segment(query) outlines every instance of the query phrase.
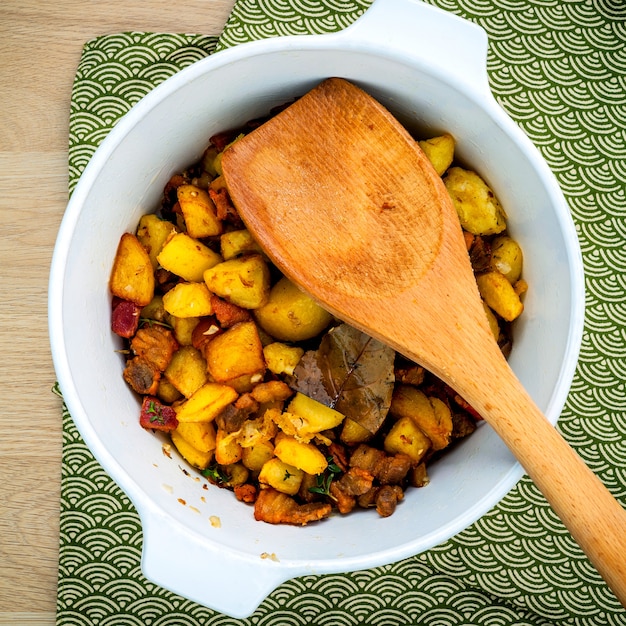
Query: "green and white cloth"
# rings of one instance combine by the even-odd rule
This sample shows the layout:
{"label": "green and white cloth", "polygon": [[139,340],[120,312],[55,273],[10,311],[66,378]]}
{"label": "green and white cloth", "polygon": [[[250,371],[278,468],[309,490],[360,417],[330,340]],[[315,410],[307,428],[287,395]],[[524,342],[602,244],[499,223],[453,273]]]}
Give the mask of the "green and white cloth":
{"label": "green and white cloth", "polygon": [[[140,569],[142,534],[139,518],[131,503],[93,458],[64,408],[57,626],[320,625],[456,625],[601,626],[626,625],[626,614],[529,479],[523,479],[493,510],[454,538],[425,553],[388,566],[349,574],[302,577],[283,584],[246,620],[235,620],[186,600],[145,580]],[[558,427],[573,447],[626,507],[626,166],[626,6],[615,0],[428,0],[432,4],[480,24],[489,36],[488,70],[492,89],[498,101],[536,144],[555,173],[571,208],[583,251],[587,293],[586,325],[577,373]],[[75,78],[70,115],[69,186],[71,192],[94,150],[121,116],[153,87],[187,65],[222,48],[263,37],[336,31],[350,24],[368,8],[370,0],[238,0],[221,37],[133,32],[103,36],[86,43]]]}

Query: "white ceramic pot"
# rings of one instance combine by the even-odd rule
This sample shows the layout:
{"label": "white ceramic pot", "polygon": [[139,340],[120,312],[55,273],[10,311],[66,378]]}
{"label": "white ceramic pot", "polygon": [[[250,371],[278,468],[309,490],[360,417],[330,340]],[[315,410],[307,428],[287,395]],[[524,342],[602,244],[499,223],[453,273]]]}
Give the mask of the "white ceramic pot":
{"label": "white ceramic pot", "polygon": [[[116,352],[121,343],[110,331],[109,273],[121,233],[134,230],[141,215],[156,209],[165,183],[172,174],[198,159],[212,133],[237,126],[306,91],[328,76],[341,76],[358,84],[387,106],[404,124],[426,136],[446,130],[456,136],[459,158],[482,174],[495,190],[508,213],[510,229],[525,251],[525,277],[530,285],[524,316],[517,325],[510,364],[539,407],[554,424],[563,406],[575,368],[582,332],[584,301],[582,263],[569,210],[550,170],[533,145],[496,103],[489,90],[486,69],[487,35],[477,26],[415,0],[377,0],[361,19],[339,34],[277,38],[238,46],[200,61],[166,81],[135,106],[111,132],[91,160],[73,194],[60,229],[51,270],[49,310],[50,335],[55,366],[65,401],[83,438],[103,467],[131,498],[141,517],[144,539],[142,567],[147,578],[201,604],[236,617],[248,616],[279,583],[299,575],[352,571],[389,563],[419,553],[452,537],[494,506],[522,477],[522,469],[487,424],[430,469],[431,483],[427,488],[410,490],[394,515],[385,519],[369,511],[302,527],[274,526],[254,521],[251,509],[236,501],[232,493],[212,486],[208,491],[182,472],[179,457],[166,458],[162,451],[162,440],[138,426],[138,401],[122,379],[123,358]],[[209,516],[218,516],[222,526],[212,527]]]}

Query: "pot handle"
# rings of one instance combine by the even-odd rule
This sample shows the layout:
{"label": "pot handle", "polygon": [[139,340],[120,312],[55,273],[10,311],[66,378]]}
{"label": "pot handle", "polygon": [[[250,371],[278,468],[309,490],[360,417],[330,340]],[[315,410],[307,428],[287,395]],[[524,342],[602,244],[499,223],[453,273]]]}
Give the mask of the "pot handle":
{"label": "pot handle", "polygon": [[449,12],[426,4],[421,0],[375,0],[369,9],[356,21],[337,35],[352,40],[363,40],[374,48],[394,51],[404,58],[412,58],[476,93],[491,96],[487,72],[487,55],[488,41],[486,33],[480,26]]}
{"label": "pot handle", "polygon": [[146,502],[140,513],[143,533],[143,545],[141,565],[142,572],[149,581],[197,603],[237,619],[248,618],[270,593],[283,582],[300,574],[301,570],[284,563],[277,563],[270,554],[265,559],[261,551],[256,559],[228,550],[228,559],[224,557],[218,544],[204,540],[200,549],[197,537],[170,516],[162,514]]}

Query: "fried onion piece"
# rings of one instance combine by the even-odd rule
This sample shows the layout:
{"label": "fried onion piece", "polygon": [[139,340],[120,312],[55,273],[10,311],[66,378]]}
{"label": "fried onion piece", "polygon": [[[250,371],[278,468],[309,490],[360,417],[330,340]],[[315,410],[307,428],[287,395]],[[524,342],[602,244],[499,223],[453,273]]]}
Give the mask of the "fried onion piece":
{"label": "fried onion piece", "polygon": [[272,488],[260,490],[255,503],[254,514],[255,520],[275,524],[305,525],[310,522],[318,521],[329,516],[332,509],[330,504],[319,502],[308,503],[300,505],[291,497]]}

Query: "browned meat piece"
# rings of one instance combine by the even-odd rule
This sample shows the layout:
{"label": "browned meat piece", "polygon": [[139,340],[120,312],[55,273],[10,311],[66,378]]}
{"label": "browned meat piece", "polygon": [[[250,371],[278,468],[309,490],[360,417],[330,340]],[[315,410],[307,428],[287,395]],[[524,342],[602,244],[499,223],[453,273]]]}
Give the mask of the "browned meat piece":
{"label": "browned meat piece", "polygon": [[475,272],[481,272],[486,271],[490,268],[491,258],[491,247],[487,241],[481,236],[475,236],[469,252],[472,267]]}
{"label": "browned meat piece", "polygon": [[168,329],[160,325],[154,325],[150,326],[146,326],[138,330],[130,345],[131,349],[135,355],[142,358],[153,366],[157,370],[161,372],[165,370],[170,362],[174,353],[178,348],[178,344],[172,332]]}
{"label": "browned meat piece", "polygon": [[396,382],[418,386],[423,383],[425,376],[425,372],[424,368],[418,365],[410,363],[404,363],[404,364],[395,368],[395,376]]}
{"label": "browned meat piece", "polygon": [[403,495],[402,490],[390,485],[385,485],[378,490],[376,496],[376,510],[381,517],[388,517],[394,513],[398,502],[402,499]]}
{"label": "browned meat piece", "polygon": [[328,448],[329,452],[333,459],[333,463],[339,467],[343,472],[347,471],[349,466],[349,462],[346,448],[342,445],[336,442],[332,442]]}
{"label": "browned meat piece", "polygon": [[215,419],[216,425],[225,432],[230,433],[238,431],[251,414],[255,412],[260,406],[248,392],[239,396],[235,402],[227,406]]}
{"label": "browned meat piece", "polygon": [[468,436],[476,430],[476,422],[472,418],[465,414],[456,412],[452,414],[452,426],[453,426],[451,435],[452,439],[462,438]]}
{"label": "browned meat piece", "polygon": [[178,425],[178,421],[176,415],[176,411],[171,407],[162,403],[159,399],[153,396],[145,396],[143,400],[140,415],[140,425],[146,429],[169,432],[176,429]]}
{"label": "browned meat piece", "polygon": [[124,379],[134,391],[142,395],[154,395],[157,391],[161,373],[153,364],[140,357],[135,357],[127,362],[123,374]]}
{"label": "browned meat piece", "polygon": [[230,327],[240,322],[251,320],[251,315],[249,311],[234,304],[230,303],[223,299],[213,294],[211,296],[211,303],[213,310],[213,312],[220,326],[225,329]]}
{"label": "browned meat piece", "polygon": [[223,332],[217,320],[214,316],[210,316],[201,318],[193,330],[191,338],[193,347],[200,351],[204,356],[204,349],[211,340]]}
{"label": "browned meat piece", "polygon": [[399,484],[403,481],[410,469],[412,461],[408,456],[402,454],[398,454],[393,456],[387,456],[381,463],[376,476],[382,485],[388,485]]}
{"label": "browned meat piece", "polygon": [[257,490],[255,486],[248,483],[243,483],[245,484],[235,486],[233,490],[237,499],[243,502],[250,504],[255,502],[257,498]]}
{"label": "browned meat piece", "polygon": [[338,481],[334,481],[333,484],[335,484],[345,493],[352,496],[358,496],[362,495],[371,489],[373,483],[374,477],[369,471],[354,467],[348,470]]}
{"label": "browned meat piece", "polygon": [[416,467],[411,469],[408,475],[408,481],[411,486],[416,487],[423,487],[429,484],[429,477],[427,471],[426,463],[421,463]]}
{"label": "browned meat piece", "polygon": [[357,467],[367,471],[374,476],[377,476],[381,464],[384,460],[386,456],[385,452],[374,448],[365,444],[360,444],[350,457],[350,467]]}
{"label": "browned meat piece", "polygon": [[340,487],[336,481],[333,481],[330,486],[329,491],[333,499],[336,507],[339,512],[344,515],[349,513],[356,507],[356,497],[344,492]]}
{"label": "browned meat piece", "polygon": [[275,524],[305,525],[310,522],[321,520],[329,516],[332,509],[330,504],[319,502],[308,503],[300,505],[291,497],[272,488],[260,490],[255,503],[254,514],[255,520]]}
{"label": "browned meat piece", "polygon": [[380,488],[381,487],[375,486],[368,491],[362,495],[358,497],[357,501],[360,508],[369,508],[375,506],[376,502],[376,496]]}
{"label": "browned meat piece", "polygon": [[227,221],[234,224],[241,224],[241,220],[231,200],[226,188],[224,187],[217,189],[209,188],[208,193],[216,208],[216,212],[217,216],[220,221]]}

